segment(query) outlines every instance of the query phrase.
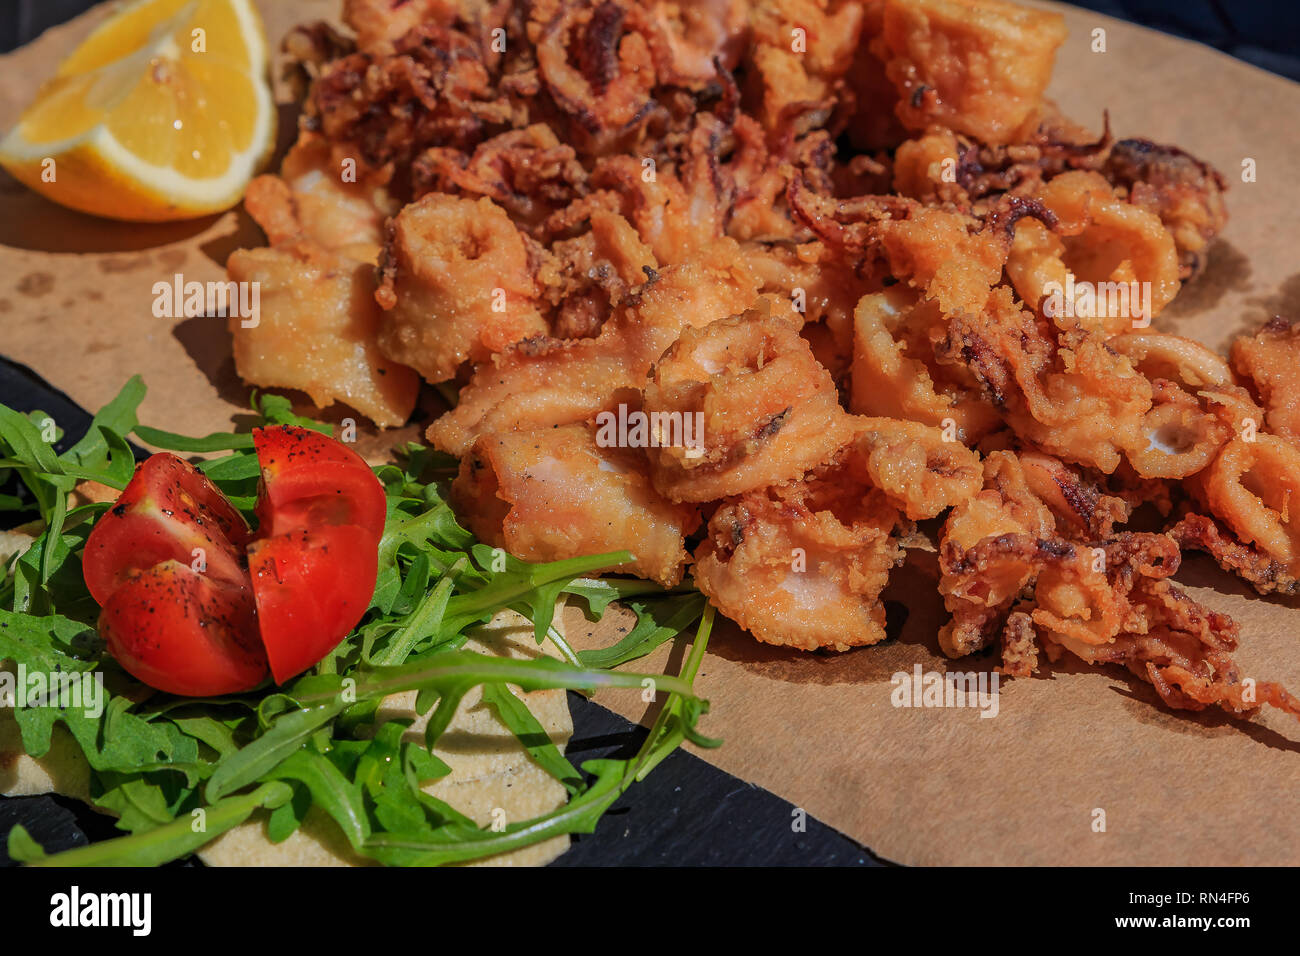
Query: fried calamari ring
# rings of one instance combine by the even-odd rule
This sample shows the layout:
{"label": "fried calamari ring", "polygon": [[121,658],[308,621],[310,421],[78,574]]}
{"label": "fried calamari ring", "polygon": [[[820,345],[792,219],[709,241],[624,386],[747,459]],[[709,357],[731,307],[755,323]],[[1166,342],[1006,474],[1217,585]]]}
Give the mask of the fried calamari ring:
{"label": "fried calamari ring", "polygon": [[644,409],[651,421],[671,422],[685,434],[695,421],[697,442],[647,448],[655,487],[675,501],[708,501],[788,481],[830,458],[853,434],[852,418],[840,407],[834,383],[793,324],[752,311],[699,328],[688,328],[655,366],[644,392]]}
{"label": "fried calamari ring", "polygon": [[834,469],[820,469],[807,480],[750,493],[721,505],[709,522],[708,535],[695,553],[694,577],[698,587],[720,611],[765,643],[808,650],[823,648],[845,651],[852,647],[877,643],[885,638],[885,610],[878,597],[886,585],[889,571],[904,555],[892,533],[902,518],[878,495],[867,495],[856,482],[844,483]]}
{"label": "fried calamari ring", "polygon": [[1201,344],[1179,336],[1149,332],[1118,335],[1109,341],[1109,347],[1128,358],[1137,370],[1153,381],[1153,406],[1144,417],[1142,429],[1148,441],[1147,447],[1130,449],[1128,457],[1138,474],[1145,478],[1185,478],[1204,469],[1228,440],[1249,422],[1259,423],[1264,417],[1247,392],[1236,383],[1226,361]]}
{"label": "fried calamari ring", "polygon": [[1181,336],[1155,332],[1131,332],[1113,337],[1108,341],[1111,347],[1131,360],[1135,368],[1152,378],[1164,378],[1180,382],[1190,388],[1221,390],[1235,385],[1233,374],[1223,358],[1199,342]]}
{"label": "fried calamari ring", "polygon": [[1225,446],[1203,476],[1203,494],[1213,514],[1227,524],[1240,540],[1254,546],[1285,569],[1289,576],[1300,574],[1300,528],[1292,527],[1291,506],[1300,507],[1300,448],[1276,436],[1260,433],[1249,441],[1241,437],[1234,439]]}
{"label": "fried calamari ring", "polygon": [[1126,139],[1115,143],[1106,160],[1103,173],[1112,184],[1127,191],[1129,201],[1158,215],[1174,238],[1179,256],[1180,278],[1186,279],[1198,273],[1206,265],[1208,242],[1223,229],[1228,218],[1223,194],[1228,186],[1219,171],[1176,147],[1159,145],[1144,139]]}
{"label": "fried calamari ring", "polygon": [[435,193],[405,207],[391,223],[384,255],[383,282],[375,296],[385,310],[379,338],[380,347],[388,357],[413,367],[432,383],[451,380],[464,360],[480,362],[527,338],[546,334],[549,330],[534,302],[537,292],[523,238],[507,214],[489,199],[469,200]]}
{"label": "fried calamari ring", "polygon": [[638,449],[600,446],[592,429],[583,423],[482,436],[462,460],[450,497],[460,517],[480,539],[527,561],[548,561],[625,550],[635,555],[632,563],[611,568],[649,578],[669,588],[681,582],[687,558],[683,538],[700,524],[697,509],[665,501],[651,486]]}
{"label": "fried calamari ring", "polygon": [[1184,479],[1198,473],[1209,465],[1234,432],[1215,415],[1205,413],[1200,404],[1193,396],[1168,380],[1157,379],[1152,382],[1153,405],[1143,417],[1141,429],[1148,442],[1145,447],[1134,447],[1126,450],[1126,457],[1139,476],[1146,478]]}
{"label": "fried calamari ring", "polygon": [[566,0],[535,0],[529,12],[529,34],[534,43],[539,74],[553,101],[569,119],[570,130],[581,142],[583,152],[597,154],[613,150],[622,138],[632,135],[644,124],[651,112],[657,78],[652,47],[656,33],[643,7],[620,0],[573,2]]}
{"label": "fried calamari ring", "polygon": [[920,358],[912,357],[902,331],[920,324],[934,328],[942,318],[933,302],[917,302],[917,293],[895,286],[882,292],[863,296],[854,312],[853,354],[849,408],[857,414],[904,419],[942,427],[949,419],[955,427],[957,439],[972,445],[1000,426],[1000,420],[994,408],[987,404],[977,386],[964,387],[951,382],[953,366],[937,366],[933,370]]}
{"label": "fried calamari ring", "polygon": [[1174,240],[1156,215],[1116,197],[1107,181],[1097,173],[1071,170],[1055,177],[1043,187],[1037,199],[1058,218],[1058,225],[1051,233],[1038,221],[1019,222],[1006,265],[1007,274],[1022,301],[1043,309],[1062,328],[1077,323],[1090,330],[1113,334],[1144,326],[1170,302],[1180,287],[1177,253]]}

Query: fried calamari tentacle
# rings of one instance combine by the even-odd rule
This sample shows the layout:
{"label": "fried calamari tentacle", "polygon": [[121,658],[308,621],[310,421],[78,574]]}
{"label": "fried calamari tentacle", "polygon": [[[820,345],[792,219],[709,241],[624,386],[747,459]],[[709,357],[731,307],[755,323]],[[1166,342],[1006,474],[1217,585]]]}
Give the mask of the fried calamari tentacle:
{"label": "fried calamari tentacle", "polygon": [[1001,664],[998,669],[999,673],[1014,677],[1030,677],[1037,670],[1039,661],[1039,649],[1036,630],[1031,616],[1026,610],[1015,610],[1008,615],[1001,634]]}
{"label": "fried calamari tentacle", "polygon": [[852,418],[839,405],[835,384],[793,324],[752,311],[699,328],[688,328],[655,366],[644,393],[644,408],[652,421],[672,422],[682,431],[694,433],[694,440],[648,449],[655,486],[671,500],[708,501],[788,481],[830,458],[853,434]]}
{"label": "fried calamari tentacle", "polygon": [[1100,169],[1113,142],[1108,112],[1104,113],[1104,127],[1100,138],[1057,113],[1051,103],[1045,103],[1035,132],[1024,141],[1006,145],[988,145],[961,136],[956,143],[955,185],[959,188],[956,201],[980,211],[981,207],[1007,193],[1028,196],[1038,196],[1044,183],[1066,171],[1074,169]]}
{"label": "fried calamari tentacle", "polygon": [[355,39],[342,33],[333,25],[323,20],[296,25],[289,31],[281,42],[281,51],[287,56],[283,74],[290,87],[293,100],[299,104],[307,98],[311,84],[327,64],[356,52],[357,45]]}
{"label": "fried calamari tentacle", "polygon": [[984,460],[984,489],[956,506],[947,519],[940,535],[939,558],[941,575],[939,589],[953,620],[940,631],[939,642],[946,654],[956,657],[978,651],[996,638],[1010,608],[1033,578],[1036,559],[1032,548],[1027,551],[1024,543],[1045,541],[1055,534],[1055,519],[1051,511],[1032,491],[1024,469],[1014,452],[995,451]]}
{"label": "fried calamari tentacle", "polygon": [[1290,594],[1300,592],[1300,580],[1295,575],[1294,570],[1240,540],[1220,522],[1209,516],[1191,513],[1181,518],[1168,532],[1181,548],[1199,550],[1208,554],[1225,570],[1247,581],[1261,594],[1275,593]]}
{"label": "fried calamari tentacle", "polygon": [[584,153],[595,155],[610,152],[641,130],[652,110],[657,74],[652,48],[660,36],[643,6],[623,0],[534,0],[529,11],[529,35],[535,45],[538,71],[546,91],[568,121],[571,142],[577,142]]}
{"label": "fried calamari tentacle", "polygon": [[590,177],[591,187],[616,200],[614,210],[635,225],[642,239],[662,262],[681,262],[700,257],[723,235],[727,213],[707,176],[693,178],[689,190],[687,184],[671,169],[656,169],[654,177],[644,177],[642,164],[633,156],[619,155],[605,158],[597,163]]}
{"label": "fried calamari tentacle", "polygon": [[639,449],[600,446],[595,431],[585,424],[574,425],[483,435],[465,456],[451,490],[451,500],[460,516],[480,539],[527,561],[550,561],[626,549],[636,557],[631,564],[611,569],[633,573],[672,588],[682,580],[687,558],[683,539],[700,524],[696,508],[668,502],[651,487]]}
{"label": "fried calamari tentacle", "polygon": [[1040,632],[1049,657],[1058,660],[1064,650],[1089,663],[1121,663],[1138,677],[1151,683],[1165,704],[1173,709],[1198,711],[1216,705],[1233,717],[1250,718],[1266,703],[1300,719],[1300,702],[1277,682],[1246,680],[1229,654],[1237,648],[1238,626],[1229,616],[1206,608],[1160,575],[1139,577],[1128,597],[1133,624],[1106,642],[1090,642],[1046,630]]}
{"label": "fried calamari tentacle", "polygon": [[385,354],[416,369],[426,379],[435,383],[453,379],[462,361],[480,362],[527,338],[546,334],[549,330],[535,303],[538,294],[524,241],[507,214],[486,197],[476,201],[435,193],[405,207],[390,223],[382,270],[383,280],[375,296],[385,311],[379,341]]}
{"label": "fried calamari tentacle", "polygon": [[1119,466],[1124,452],[1148,445],[1141,426],[1152,401],[1151,384],[1135,371],[1128,360],[1107,348],[1103,340],[1080,329],[1060,334],[1032,314],[1019,309],[1008,289],[999,286],[989,297],[984,313],[978,317],[953,315],[945,339],[935,347],[940,360],[964,364],[984,388],[987,397],[1019,437],[1057,457],[1111,474]]}
{"label": "fried calamari tentacle", "polygon": [[530,229],[575,200],[585,189],[587,175],[571,146],[561,143],[547,124],[535,123],[524,129],[506,132],[482,142],[468,155],[456,149],[436,147],[425,150],[412,163],[412,184],[416,199],[431,191],[474,197],[488,197],[507,211],[515,222]]}
{"label": "fried calamari tentacle", "polygon": [[[1052,540],[1026,534],[1007,533],[983,538],[969,547],[959,547],[954,539],[941,541],[939,590],[953,619],[940,630],[938,637],[940,647],[951,658],[961,657],[989,646],[1000,634],[1011,608],[1035,579],[1041,564],[1057,546]],[[980,501],[964,519],[976,520],[993,507],[986,501]]]}
{"label": "fried calamari tentacle", "polygon": [[866,196],[845,200],[819,195],[808,187],[802,174],[793,174],[786,195],[793,217],[839,253],[860,273],[883,267],[891,275],[938,302],[942,312],[978,314],[1001,275],[1011,240],[1010,225],[1023,216],[1049,215],[1031,204],[1019,202],[1000,207],[985,220],[942,209],[927,207],[901,196]]}
{"label": "fried calamari tentacle", "polygon": [[1089,541],[1103,539],[1113,534],[1115,525],[1126,523],[1131,512],[1131,506],[1120,497],[1107,493],[1101,484],[1050,456],[1031,451],[1021,451],[1018,456],[1028,490],[1051,510],[1059,534],[1076,541]]}
{"label": "fried calamari tentacle", "polygon": [[403,170],[424,150],[434,145],[467,150],[491,134],[527,125],[527,109],[504,80],[497,82],[487,67],[481,42],[462,31],[424,22],[396,40],[392,54],[356,53],[331,62],[313,85],[304,122],[336,144],[351,148],[369,165],[378,169],[390,163]]}
{"label": "fried calamari tentacle", "polygon": [[1107,644],[1122,633],[1145,632],[1148,625],[1133,597],[1143,581],[1164,579],[1173,575],[1180,565],[1180,554],[1176,543],[1163,534],[1125,532],[1103,541],[1078,545],[1056,539],[1049,548],[1038,547],[1038,551],[1047,553],[1033,583],[1031,618],[1054,641],[1073,647]]}
{"label": "fried calamari tentacle", "polygon": [[1157,215],[1171,233],[1177,247],[1180,278],[1187,279],[1201,271],[1206,263],[1208,242],[1221,232],[1228,219],[1223,194],[1228,186],[1222,175],[1208,164],[1175,147],[1159,145],[1144,139],[1126,139],[1114,144],[1102,172],[1111,183],[1127,191],[1129,201]]}
{"label": "fried calamari tentacle", "polygon": [[941,586],[955,619],[941,634],[941,647],[953,657],[981,648],[1001,634],[1003,653],[1002,673],[1026,677],[1037,668],[1036,637],[1053,662],[1067,652],[1089,663],[1120,663],[1151,684],[1170,708],[1198,710],[1215,704],[1233,716],[1250,717],[1266,702],[1300,718],[1300,703],[1277,683],[1245,681],[1229,655],[1237,647],[1237,625],[1229,617],[1204,607],[1167,581],[1180,567],[1178,544],[1166,535],[1126,532],[1087,545],[1028,533],[992,535],[963,550],[954,539],[941,550]]}
{"label": "fried calamari tentacle", "polygon": [[847,481],[834,467],[818,470],[806,480],[747,494],[722,504],[709,522],[707,537],[695,553],[694,577],[698,587],[720,611],[765,643],[807,650],[822,648],[844,651],[852,647],[877,643],[885,638],[885,610],[879,599],[891,568],[904,558],[894,532],[902,517],[877,494],[869,494],[856,480]]}
{"label": "fried calamari tentacle", "polygon": [[450,27],[456,18],[458,3],[454,0],[343,0],[342,20],[357,35],[357,45],[363,52],[382,55],[393,52],[393,42],[423,23],[432,23],[445,28]]}
{"label": "fried calamari tentacle", "polygon": [[575,338],[596,336],[614,310],[651,276],[657,274],[659,261],[640,239],[635,229],[619,214],[595,208],[587,220],[588,230],[572,238],[559,240],[552,244],[535,276],[542,287],[541,297],[549,307],[553,334],[560,338]]}
{"label": "fried calamari tentacle", "polygon": [[1275,316],[1253,337],[1239,337],[1232,343],[1231,356],[1233,368],[1250,382],[1266,409],[1265,423],[1269,431],[1289,441],[1300,442],[1300,374],[1300,327],[1279,316]]}

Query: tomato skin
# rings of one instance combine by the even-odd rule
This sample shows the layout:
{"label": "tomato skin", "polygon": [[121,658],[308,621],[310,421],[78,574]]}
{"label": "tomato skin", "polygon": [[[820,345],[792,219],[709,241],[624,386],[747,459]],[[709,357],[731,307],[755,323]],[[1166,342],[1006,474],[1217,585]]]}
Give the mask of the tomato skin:
{"label": "tomato skin", "polygon": [[268,667],[265,651],[259,640],[254,602],[250,589],[212,580],[180,562],[166,561],[129,576],[103,605],[98,626],[111,654],[128,673],[157,690],[183,696],[215,696],[248,691],[265,680]]}
{"label": "tomato skin", "polygon": [[385,490],[370,468],[360,456],[336,440],[313,430],[292,426],[277,426],[253,429],[255,447],[262,473],[262,484],[256,511],[259,522],[258,537],[270,537],[301,529],[309,529],[326,525],[357,525],[369,531],[377,542],[383,533],[387,508]]}
{"label": "tomato skin", "polygon": [[377,581],[378,543],[370,530],[356,525],[333,525],[255,540],[248,551],[249,570],[256,602],[262,639],[275,681],[280,685],[320,661],[360,620],[369,605]]}
{"label": "tomato skin", "polygon": [[195,549],[201,549],[207,575],[226,582],[247,584],[240,557],[250,535],[242,516],[209,480],[186,461],[164,452],[142,462],[115,505],[99,519],[88,537],[83,557],[83,574],[90,594],[102,607],[131,574],[171,559],[188,565],[196,561]]}

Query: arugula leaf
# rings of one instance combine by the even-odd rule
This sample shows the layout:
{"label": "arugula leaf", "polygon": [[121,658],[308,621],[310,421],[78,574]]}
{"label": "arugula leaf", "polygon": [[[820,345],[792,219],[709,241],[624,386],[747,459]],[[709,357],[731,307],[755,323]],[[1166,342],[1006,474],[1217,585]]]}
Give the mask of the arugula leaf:
{"label": "arugula leaf", "polygon": [[[12,859],[38,866],[156,866],[185,856],[199,849],[216,837],[245,821],[255,811],[262,808],[272,809],[291,799],[294,794],[289,784],[277,781],[264,784],[248,794],[232,796],[212,805],[195,809],[203,814],[201,818],[180,818],[146,831],[80,847],[50,856],[45,854],[20,826],[10,832],[8,851]],[[202,819],[202,827],[195,826]]]}
{"label": "arugula leaf", "polygon": [[213,433],[199,438],[186,436],[137,424],[133,429],[135,435],[149,444],[165,450],[198,453],[229,450],[248,450],[254,447],[252,434]]}
{"label": "arugula leaf", "polygon": [[526,705],[503,683],[484,684],[483,699],[494,708],[502,722],[512,731],[533,759],[566,787],[572,795],[581,789],[582,778],[569,760],[564,756]]}

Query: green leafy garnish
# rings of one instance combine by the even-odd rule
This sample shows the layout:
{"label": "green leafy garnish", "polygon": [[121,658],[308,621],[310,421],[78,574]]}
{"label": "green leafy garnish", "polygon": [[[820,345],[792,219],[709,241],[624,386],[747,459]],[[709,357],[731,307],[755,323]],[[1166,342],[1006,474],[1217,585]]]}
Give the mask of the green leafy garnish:
{"label": "green leafy garnish", "polygon": [[[39,531],[29,549],[0,568],[0,663],[102,684],[99,712],[83,706],[16,706],[13,711],[25,751],[37,759],[47,754],[59,727],[75,741],[90,767],[92,801],[116,817],[121,837],[49,856],[22,827],[14,827],[7,840],[11,858],[37,865],[155,865],[185,856],[259,812],[267,814],[268,835],[276,843],[292,835],[312,808],[331,819],[356,855],[391,865],[432,865],[480,859],[568,833],[590,833],[612,802],[684,742],[716,746],[696,729],[708,706],[692,689],[713,620],[702,596],[688,585],[667,591],[649,582],[594,576],[631,558],[626,552],[531,565],[480,543],[458,523],[447,501],[445,481],[455,473],[455,461],[415,443],[398,449],[398,462],[375,469],[389,500],[375,592],[362,622],[317,667],[284,687],[196,701],[153,692],[130,677],[106,653],[94,630],[98,611],[82,580],[81,555],[90,529],[108,504],[69,505],[70,492],[87,478],[121,490],[130,479],[135,461],[128,437],[181,454],[220,454],[199,464],[236,506],[252,514],[259,472],[250,432],[220,433],[195,438],[142,426],[136,416],[146,389],[137,376],[95,417],[87,434],[62,455],[52,449],[60,433],[42,413],[21,414],[0,404],[0,516]],[[567,788],[569,802],[543,817],[486,829],[422,788],[452,771],[433,751],[467,693],[475,688],[533,761]],[[548,735],[519,692],[561,687],[583,692],[650,686],[668,696],[639,753],[629,760],[589,760],[576,768]],[[636,622],[620,640],[606,648],[574,652],[553,624],[556,600],[566,594],[583,602],[590,617],[599,618],[615,600],[633,612]],[[550,642],[560,657],[502,658],[465,649],[476,629],[507,608],[530,619],[537,643]],[[615,669],[673,640],[693,643],[680,675],[645,674]],[[251,424],[294,424],[330,433],[330,427],[298,416],[282,396],[253,395]],[[380,704],[390,694],[413,691],[427,723],[421,738],[403,720],[382,718]]]}

